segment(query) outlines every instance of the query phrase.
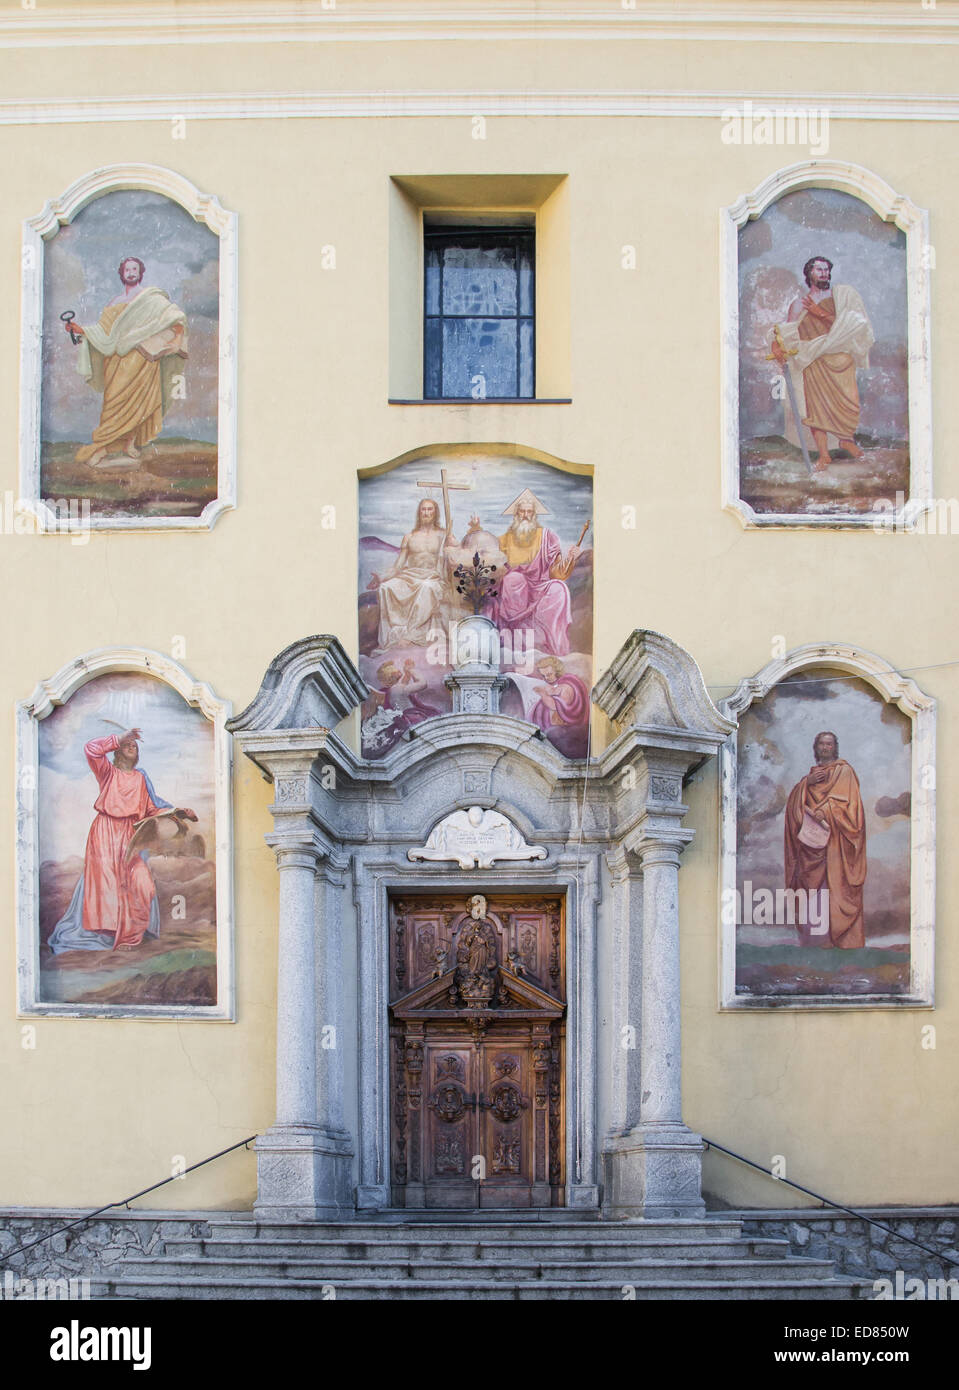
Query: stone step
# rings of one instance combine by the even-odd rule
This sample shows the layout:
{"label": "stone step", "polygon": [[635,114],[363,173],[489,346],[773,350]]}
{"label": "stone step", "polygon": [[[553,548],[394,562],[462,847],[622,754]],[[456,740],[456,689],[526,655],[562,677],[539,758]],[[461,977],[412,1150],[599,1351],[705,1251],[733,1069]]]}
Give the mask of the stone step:
{"label": "stone step", "polygon": [[448,1264],[499,1263],[559,1258],[636,1260],[672,1258],[688,1261],[700,1259],[787,1258],[789,1242],[768,1237],[714,1241],[662,1238],[640,1242],[623,1239],[596,1241],[564,1235],[554,1239],[524,1234],[513,1239],[446,1236],[441,1238],[383,1240],[379,1234],[350,1239],[313,1237],[308,1239],[216,1239],[166,1238],[163,1252],[169,1256],[191,1256],[272,1261],[309,1258],[316,1260],[360,1259],[370,1260],[391,1259],[438,1261]]}
{"label": "stone step", "polygon": [[[202,1277],[220,1280],[312,1280],[329,1283],[378,1280],[454,1282],[480,1284],[547,1279],[565,1282],[599,1280],[630,1282],[634,1279],[681,1280],[692,1276],[703,1281],[754,1279],[778,1283],[797,1279],[827,1280],[834,1273],[830,1260],[704,1260],[658,1259],[626,1260],[544,1259],[526,1263],[514,1260],[504,1264],[478,1260],[469,1266],[400,1258],[329,1260],[282,1259],[278,1260],[203,1258]],[[176,1280],[182,1275],[201,1273],[197,1259],[154,1257],[124,1259],[121,1272],[124,1278],[155,1277]]]}
{"label": "stone step", "polygon": [[316,1237],[363,1241],[373,1236],[380,1241],[412,1241],[453,1238],[482,1239],[499,1238],[503,1240],[535,1238],[551,1241],[565,1237],[592,1243],[621,1240],[639,1243],[663,1239],[734,1240],[742,1238],[742,1223],[737,1220],[659,1220],[619,1222],[524,1222],[502,1216],[495,1222],[475,1221],[473,1212],[455,1221],[418,1221],[412,1222],[362,1221],[342,1222],[260,1223],[248,1218],[210,1220],[211,1239],[247,1238],[284,1241]]}
{"label": "stone step", "polygon": [[[172,1300],[322,1300],[332,1289],[336,1300],[459,1301],[477,1298],[476,1282],[445,1280],[393,1280],[363,1279],[332,1285],[329,1281],[311,1280],[198,1278],[184,1276],[173,1279],[143,1276],[133,1279],[95,1280],[91,1289],[93,1299],[115,1301],[149,1299]],[[628,1285],[636,1301],[661,1300],[812,1300],[849,1301],[872,1295],[872,1284],[849,1279],[822,1280],[797,1277],[789,1281],[771,1282],[759,1279],[713,1281],[700,1279],[564,1280],[507,1281],[483,1285],[482,1296],[487,1301],[597,1300],[624,1301],[624,1284]]]}
{"label": "stone step", "polygon": [[[573,1225],[650,1224],[673,1225],[692,1221],[697,1224],[712,1223],[713,1217],[631,1219],[607,1221],[597,1208],[578,1209],[569,1207],[470,1207],[457,1208],[392,1208],[358,1211],[355,1216],[341,1221],[318,1219],[314,1221],[270,1222],[288,1229],[299,1224],[324,1226],[347,1225],[351,1227],[393,1225],[461,1225],[465,1222],[476,1225],[505,1224],[512,1226],[523,1225]],[[220,1224],[235,1222],[256,1223],[256,1215],[247,1209],[237,1211],[224,1210],[216,1213],[210,1218]],[[738,1217],[716,1217],[727,1224],[739,1224]]]}

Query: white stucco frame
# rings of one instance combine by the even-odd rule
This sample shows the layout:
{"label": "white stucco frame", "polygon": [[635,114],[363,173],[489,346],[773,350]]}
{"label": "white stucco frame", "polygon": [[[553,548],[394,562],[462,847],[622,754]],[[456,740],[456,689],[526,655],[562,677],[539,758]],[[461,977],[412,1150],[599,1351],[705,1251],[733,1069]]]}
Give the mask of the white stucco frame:
{"label": "white stucco frame", "polygon": [[[180,174],[160,166],[132,163],[105,166],[87,173],[23,224],[20,417],[20,508],[36,517],[38,531],[51,533],[75,530],[134,531],[209,530],[223,511],[236,506],[236,420],[237,214],[224,209],[215,196],[204,194]],[[121,190],[140,190],[161,194],[182,206],[196,221],[208,227],[219,239],[218,475],[216,496],[196,517],[91,517],[84,521],[62,518],[41,499],[41,414],[44,245],[98,196]]]}
{"label": "white stucco frame", "polygon": [[756,676],[743,680],[732,695],[720,702],[719,708],[733,721],[784,678],[805,668],[826,666],[861,678],[890,703],[895,704],[912,722],[911,764],[910,977],[909,994],[897,996],[854,995],[789,998],[745,998],[735,993],[736,924],[723,920],[722,904],[734,900],[726,894],[737,889],[737,820],[738,730],[729,735],[720,753],[721,787],[720,850],[720,1008],[724,1010],[787,1009],[891,1009],[934,1006],[934,952],[936,901],[935,811],[936,701],[882,658],[845,643],[808,643],[767,664]]}
{"label": "white stucco frame", "polygon": [[[882,178],[865,168],[842,160],[812,159],[777,170],[756,187],[720,212],[720,309],[722,404],[722,506],[736,515],[745,527],[789,527],[845,529],[875,528],[880,517],[890,526],[894,516],[901,525],[912,521],[933,502],[930,299],[930,250],[927,212],[893,190]],[[856,196],[886,221],[891,221],[906,234],[909,440],[910,460],[909,502],[895,514],[888,511],[852,515],[834,514],[817,516],[800,513],[769,514],[756,512],[740,495],[738,234],[741,227],[757,217],[785,193],[808,188],[829,188]]]}
{"label": "white stucco frame", "polygon": [[[225,725],[232,711],[230,702],[218,699],[209,686],[196,681],[176,662],[161,654],[137,647],[102,648],[81,656],[38,685],[29,699],[17,704],[16,852],[17,856],[17,1016],[235,1020],[232,849],[232,742]],[[39,878],[38,789],[39,781],[38,724],[94,677],[113,672],[147,673],[164,681],[213,724],[217,944],[217,1004],[208,1006],[126,1005],[48,1003],[39,1001]]]}

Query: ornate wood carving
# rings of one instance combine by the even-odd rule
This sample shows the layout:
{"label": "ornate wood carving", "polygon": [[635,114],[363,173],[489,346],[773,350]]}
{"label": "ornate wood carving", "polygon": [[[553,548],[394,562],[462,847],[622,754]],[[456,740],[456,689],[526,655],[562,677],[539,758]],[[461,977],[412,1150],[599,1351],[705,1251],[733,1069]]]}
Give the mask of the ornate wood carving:
{"label": "ornate wood carving", "polygon": [[470,916],[460,933],[457,944],[455,981],[459,996],[467,1008],[485,1008],[491,1004],[499,983],[496,934],[493,925],[486,917],[486,899],[477,894],[471,901]]}
{"label": "ornate wood carving", "polygon": [[497,1141],[492,1160],[492,1170],[494,1174],[503,1172],[510,1173],[518,1173],[520,1169],[520,1139],[516,1137],[508,1137],[502,1134]]}
{"label": "ornate wood carving", "polygon": [[446,1173],[459,1175],[464,1172],[464,1157],[461,1140],[457,1137],[446,1135],[438,1137],[434,1149],[434,1165],[437,1175]]}
{"label": "ornate wood carving", "polygon": [[519,895],[495,897],[408,896],[392,903],[391,989],[393,1160],[393,1200],[396,1205],[443,1207],[524,1207],[562,1203],[564,1138],[563,1071],[565,985],[562,901]]}
{"label": "ornate wood carving", "polygon": [[462,1088],[454,1084],[439,1087],[427,1103],[445,1122],[450,1123],[460,1120],[466,1109],[466,1097]]}
{"label": "ornate wood carving", "polygon": [[405,1065],[407,1080],[407,1092],[409,1112],[410,1142],[410,1178],[416,1182],[421,1176],[421,1140],[419,1116],[422,1095],[423,1043],[420,1036],[407,1037],[405,1044]]}
{"label": "ornate wood carving", "polygon": [[402,1042],[397,1037],[394,1041],[394,1070],[397,1078],[394,1088],[394,1170],[398,1181],[405,1184],[408,1172],[407,1163],[407,1119],[408,1093],[405,1083],[401,1061],[402,1053]]}

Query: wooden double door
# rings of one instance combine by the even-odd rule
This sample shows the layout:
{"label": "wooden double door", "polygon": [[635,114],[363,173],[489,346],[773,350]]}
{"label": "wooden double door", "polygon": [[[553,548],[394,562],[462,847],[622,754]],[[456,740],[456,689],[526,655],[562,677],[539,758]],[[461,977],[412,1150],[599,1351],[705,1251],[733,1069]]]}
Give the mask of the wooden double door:
{"label": "wooden double door", "polygon": [[468,899],[434,895],[399,899],[391,903],[391,1053],[392,1205],[403,1207],[460,1208],[523,1208],[563,1204],[565,1131],[564,1094],[565,943],[562,898],[471,895]]}

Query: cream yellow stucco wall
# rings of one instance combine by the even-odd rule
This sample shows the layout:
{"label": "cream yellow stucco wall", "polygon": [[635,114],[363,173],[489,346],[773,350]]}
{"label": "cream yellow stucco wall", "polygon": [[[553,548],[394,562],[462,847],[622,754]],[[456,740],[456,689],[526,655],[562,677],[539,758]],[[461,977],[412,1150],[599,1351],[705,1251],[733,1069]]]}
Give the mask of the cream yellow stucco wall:
{"label": "cream yellow stucco wall", "polygon": [[[694,1128],[763,1162],[783,1153],[792,1178],[850,1203],[959,1202],[952,1138],[959,1128],[954,1046],[959,1024],[959,870],[949,851],[959,829],[959,665],[955,618],[957,537],[748,531],[720,506],[719,209],[807,150],[723,145],[718,115],[488,117],[485,141],[473,139],[469,115],[187,120],[185,140],[172,139],[170,119],[47,121],[0,124],[0,267],[8,310],[0,319],[0,490],[18,490],[19,275],[21,224],[88,169],[129,160],[172,167],[239,215],[238,506],[205,535],[96,535],[79,547],[63,536],[0,536],[0,786],[0,837],[9,891],[1,899],[0,1205],[99,1206],[166,1176],[175,1154],[192,1163],[273,1121],[276,873],[266,834],[270,788],[242,757],[235,774],[236,1024],[35,1019],[36,1048],[24,1049],[15,1002],[14,709],[40,681],[86,650],[122,643],[168,652],[176,635],[186,639],[182,665],[240,710],[254,695],[270,658],[299,636],[330,631],[356,655],[356,472],[428,444],[515,443],[594,467],[596,670],[603,670],[633,627],[657,628],[698,660],[714,700],[768,662],[776,634],[791,648],[816,639],[844,640],[882,655],[939,700],[936,1012],[718,1013],[718,769],[707,766],[690,787],[688,823],[698,832],[681,869],[685,1119]],[[22,102],[220,93],[681,91],[953,94],[957,85],[956,47],[879,42],[807,44],[706,39],[691,21],[685,41],[193,43],[0,49],[3,120]],[[395,174],[563,174],[568,224],[571,405],[390,406],[390,178]],[[834,118],[828,156],[866,166],[931,213],[934,480],[938,497],[959,496],[959,457],[953,383],[959,376],[959,147],[952,121]],[[255,1189],[254,1156],[240,1153],[158,1193],[153,1204],[186,1208],[250,1205]],[[789,1194],[710,1154],[704,1185],[730,1202],[781,1205]],[[336,270],[320,271],[315,252],[324,243],[336,246]],[[935,1022],[938,1048],[921,1049],[920,1027]],[[621,269],[622,245],[636,245],[638,269]],[[638,507],[637,529],[622,529],[623,506]],[[321,529],[320,508],[336,507],[336,529]]]}

